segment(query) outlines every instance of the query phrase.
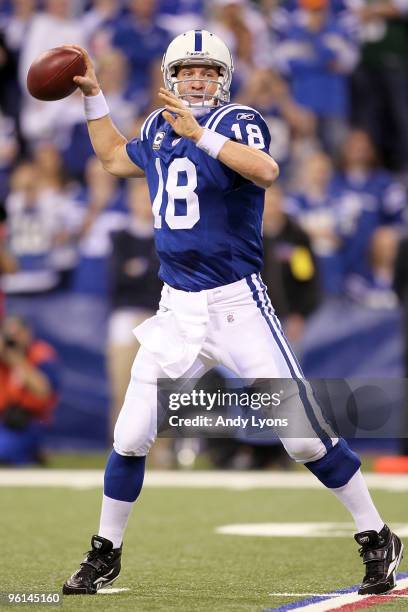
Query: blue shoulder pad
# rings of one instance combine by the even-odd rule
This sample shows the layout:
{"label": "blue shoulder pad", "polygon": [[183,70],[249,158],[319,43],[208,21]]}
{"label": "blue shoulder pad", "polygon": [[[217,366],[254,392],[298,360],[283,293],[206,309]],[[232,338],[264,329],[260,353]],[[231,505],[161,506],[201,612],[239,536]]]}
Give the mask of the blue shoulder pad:
{"label": "blue shoulder pad", "polygon": [[267,125],[261,114],[251,107],[238,104],[229,104],[222,107],[213,113],[205,125],[208,129],[222,134],[233,140],[263,151],[269,154],[271,138]]}
{"label": "blue shoulder pad", "polygon": [[139,167],[144,171],[151,156],[152,140],[156,132],[156,125],[162,116],[161,114],[164,109],[163,107],[152,112],[145,120],[141,128],[140,137],[133,139],[127,143],[126,148],[129,158]]}

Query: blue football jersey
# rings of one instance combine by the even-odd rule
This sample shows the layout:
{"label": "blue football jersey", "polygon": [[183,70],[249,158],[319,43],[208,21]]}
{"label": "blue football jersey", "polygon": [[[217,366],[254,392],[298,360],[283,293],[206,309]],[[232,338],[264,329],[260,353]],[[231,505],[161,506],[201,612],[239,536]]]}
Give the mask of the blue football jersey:
{"label": "blue football jersey", "polygon": [[[198,148],[192,141],[179,137],[162,115],[163,109],[158,109],[148,117],[142,127],[140,138],[135,138],[127,144],[127,151],[131,160],[145,172],[149,188],[154,218],[156,248],[160,259],[160,278],[174,288],[189,291],[198,291],[231,283],[261,270],[263,253],[261,231],[265,191]],[[249,107],[236,104],[229,104],[212,110],[197,119],[199,124],[239,142],[269,153],[270,137],[266,123],[257,111]]]}

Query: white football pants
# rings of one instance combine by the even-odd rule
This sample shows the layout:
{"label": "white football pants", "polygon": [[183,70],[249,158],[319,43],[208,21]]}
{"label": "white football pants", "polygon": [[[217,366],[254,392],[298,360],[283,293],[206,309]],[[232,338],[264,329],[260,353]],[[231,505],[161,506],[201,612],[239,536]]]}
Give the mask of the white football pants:
{"label": "white football pants", "polygon": [[[271,378],[302,379],[303,374],[282,331],[281,325],[274,312],[259,273],[231,284],[199,292],[203,296],[208,314],[208,320],[203,338],[193,363],[183,375],[183,379],[200,378],[208,370],[217,365],[224,366],[243,379]],[[157,379],[168,377],[154,355],[142,344],[131,368],[131,378],[122,408],[117,421],[114,434],[114,448],[120,455],[145,456],[156,438],[157,430]],[[290,456],[296,461],[304,463],[320,459],[337,440],[324,419],[308,384],[304,381],[299,383],[299,391],[290,401],[290,416],[301,424],[300,430],[305,432],[305,437],[282,438],[281,440]],[[180,299],[188,301],[192,293],[177,291],[165,284],[156,319],[160,326],[161,320],[171,309],[174,303],[180,304]],[[177,293],[177,300],[171,297]]]}

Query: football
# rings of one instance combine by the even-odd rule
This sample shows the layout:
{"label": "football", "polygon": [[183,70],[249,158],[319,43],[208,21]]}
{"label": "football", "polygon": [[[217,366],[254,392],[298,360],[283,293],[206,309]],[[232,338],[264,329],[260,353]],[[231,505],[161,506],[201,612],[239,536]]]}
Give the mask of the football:
{"label": "football", "polygon": [[40,55],[31,65],[27,75],[27,89],[32,96],[40,100],[47,101],[59,100],[68,96],[74,92],[77,86],[73,80],[73,76],[83,76],[86,71],[86,64],[83,56],[80,51],[63,47],[56,47],[48,50]]}

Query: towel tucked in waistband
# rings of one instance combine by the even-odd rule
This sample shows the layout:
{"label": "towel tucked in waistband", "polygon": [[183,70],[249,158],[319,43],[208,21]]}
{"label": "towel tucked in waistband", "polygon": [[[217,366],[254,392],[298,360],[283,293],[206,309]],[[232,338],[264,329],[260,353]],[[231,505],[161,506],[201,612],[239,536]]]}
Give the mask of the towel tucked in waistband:
{"label": "towel tucked in waistband", "polygon": [[160,304],[160,309],[156,315],[146,320],[132,331],[142,346],[152,353],[158,363],[166,374],[173,379],[179,378],[191,367],[202,347],[205,339],[209,318],[207,297],[206,292],[184,292],[165,286]]}

